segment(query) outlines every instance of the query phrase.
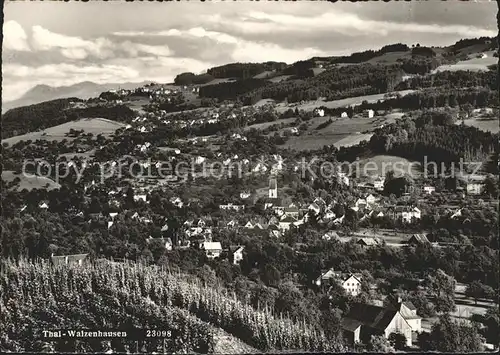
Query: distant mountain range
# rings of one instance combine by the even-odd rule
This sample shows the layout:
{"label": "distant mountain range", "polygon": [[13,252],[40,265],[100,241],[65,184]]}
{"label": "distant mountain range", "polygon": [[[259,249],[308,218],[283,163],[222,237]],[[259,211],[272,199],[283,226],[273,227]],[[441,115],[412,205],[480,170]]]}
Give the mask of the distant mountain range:
{"label": "distant mountain range", "polygon": [[83,82],[67,86],[54,87],[46,85],[37,85],[31,89],[18,99],[12,101],[2,102],[2,113],[10,109],[18,107],[26,106],[52,100],[69,97],[77,97],[82,99],[86,99],[99,96],[103,92],[112,89],[116,89],[120,88],[125,89],[133,89],[144,85],[152,81],[145,81],[137,83],[117,83],[99,84],[88,81]]}

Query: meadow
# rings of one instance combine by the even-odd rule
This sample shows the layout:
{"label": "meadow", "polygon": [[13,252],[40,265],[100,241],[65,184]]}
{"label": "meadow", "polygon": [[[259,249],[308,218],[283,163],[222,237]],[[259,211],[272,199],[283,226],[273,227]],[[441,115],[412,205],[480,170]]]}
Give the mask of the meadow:
{"label": "meadow", "polygon": [[395,171],[395,176],[410,176],[413,178],[419,178],[422,174],[422,168],[420,163],[410,161],[404,158],[390,155],[377,155],[357,160],[351,164],[351,170],[354,172],[359,171],[359,178],[363,179],[378,176],[385,176],[386,173],[391,170]]}
{"label": "meadow", "polygon": [[65,136],[71,130],[69,129],[78,130],[84,130],[85,133],[91,133],[95,136],[101,134],[104,136],[111,136],[116,130],[125,126],[125,124],[107,119],[101,118],[86,118],[69,122],[42,130],[43,131],[34,132],[12,137],[2,140],[2,144],[7,143],[13,145],[20,141],[37,141],[35,140],[61,141],[65,139],[69,141],[75,138]]}
{"label": "meadow", "polygon": [[489,70],[487,66],[498,63],[498,58],[493,57],[493,51],[485,52],[487,56],[486,58],[473,58],[460,61],[454,64],[442,65],[435,69],[433,73],[441,71],[457,71],[461,70],[476,71],[485,71]]}
{"label": "meadow", "polygon": [[[309,101],[296,105],[291,105],[283,103],[277,104],[276,110],[279,112],[284,112],[290,108],[295,109],[296,106],[300,110],[311,111],[322,106],[329,108],[337,108],[351,106],[361,105],[363,101],[367,101],[369,103],[374,103],[380,100],[384,100],[385,93],[381,94],[367,95],[342,99],[338,100],[328,101],[319,100]],[[402,97],[415,91],[416,90],[404,90],[395,92],[400,94]]]}
{"label": "meadow", "polygon": [[45,189],[49,191],[55,189],[60,189],[61,185],[48,178],[39,176],[24,175],[23,173],[17,174],[13,171],[2,171],[1,176],[3,180],[7,182],[12,182],[17,176],[20,180],[20,181],[16,188],[17,191],[21,191],[26,188],[29,191],[35,189]]}

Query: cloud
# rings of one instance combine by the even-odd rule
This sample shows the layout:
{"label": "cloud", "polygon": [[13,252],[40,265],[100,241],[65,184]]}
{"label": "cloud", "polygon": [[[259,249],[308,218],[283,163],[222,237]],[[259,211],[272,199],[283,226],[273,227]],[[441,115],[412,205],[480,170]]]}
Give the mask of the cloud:
{"label": "cloud", "polygon": [[426,2],[401,2],[392,4],[340,2],[334,5],[322,2],[313,7],[307,2],[285,3],[281,2],[257,3],[196,4],[184,2],[172,4],[177,10],[175,16],[165,17],[158,4],[146,7],[135,4],[120,10],[120,20],[115,20],[116,7],[111,2],[104,4],[88,4],[84,7],[73,4],[34,15],[26,11],[26,5],[18,2],[5,9],[8,21],[4,23],[3,79],[4,97],[13,97],[39,83],[56,86],[73,84],[85,80],[102,83],[107,82],[154,80],[169,83],[177,74],[187,71],[199,73],[211,67],[237,61],[241,62],[282,61],[289,63],[314,56],[343,55],[356,51],[379,48],[390,43],[420,43],[426,45],[448,45],[463,37],[493,36],[497,34],[493,20],[496,9],[480,4],[462,4],[451,8],[446,4]]}
{"label": "cloud", "polygon": [[39,51],[59,50],[62,55],[69,59],[76,60],[80,60],[85,59],[90,56],[100,59],[107,59],[118,56],[125,55],[129,57],[135,57],[142,54],[162,56],[171,56],[173,53],[166,45],[156,46],[128,41],[118,43],[106,38],[100,37],[95,39],[89,40],[78,37],[64,35],[52,32],[40,26],[34,26],[32,40],[34,48]]}
{"label": "cloud", "polygon": [[217,17],[211,17],[207,19],[214,24],[223,28],[233,29],[241,34],[262,35],[275,32],[285,32],[293,36],[293,32],[301,32],[305,29],[312,35],[320,33],[335,33],[350,36],[356,36],[379,35],[386,36],[400,32],[439,34],[453,34],[460,37],[479,36],[496,36],[495,31],[478,27],[463,25],[442,25],[438,24],[404,23],[379,20],[372,20],[358,16],[357,14],[335,10],[313,17],[288,14],[257,12],[251,12],[246,15],[242,15],[237,19],[229,19],[221,23]]}
{"label": "cloud", "polygon": [[39,84],[45,84],[51,86],[65,86],[84,81],[91,81],[97,83],[141,82],[145,80],[153,80],[161,82],[172,82],[177,74],[188,71],[200,72],[216,64],[196,60],[191,58],[173,57],[158,57],[154,55],[145,57],[127,58],[114,58],[107,60],[105,65],[85,64],[81,65],[64,63],[43,65],[34,67],[18,64],[4,64],[2,68],[3,80],[2,84],[3,90],[2,101],[8,101],[15,100],[32,87]]}
{"label": "cloud", "polygon": [[[153,31],[149,32],[141,31],[135,31],[117,32],[113,33],[115,36],[122,37],[148,38],[153,37],[166,37],[170,38],[175,37],[197,42],[196,53],[192,53],[193,56],[198,56],[203,59],[206,58],[217,58],[218,55],[234,61],[251,62],[256,62],[272,60],[277,61],[291,62],[312,56],[325,54],[325,52],[319,49],[311,47],[301,48],[285,48],[278,44],[261,41],[250,41],[243,38],[239,38],[224,32],[209,30],[202,27],[195,27],[187,29],[171,29],[164,31]],[[207,40],[211,42],[204,45],[203,40]]]}
{"label": "cloud", "polygon": [[130,56],[135,57],[141,53],[154,55],[159,56],[169,56],[173,54],[167,45],[161,46],[156,46],[137,43],[129,42],[131,41],[127,41],[120,44],[120,48],[129,54]]}
{"label": "cloud", "polygon": [[35,49],[39,51],[43,51],[57,49],[61,50],[62,54],[71,59],[83,59],[90,55],[100,58],[108,58],[113,56],[113,43],[106,38],[100,37],[94,40],[86,40],[79,37],[63,35],[64,34],[55,33],[40,26],[33,26],[32,31],[32,42]]}
{"label": "cloud", "polygon": [[24,51],[31,51],[27,41],[27,35],[22,26],[15,21],[11,20],[3,24],[3,50]]}

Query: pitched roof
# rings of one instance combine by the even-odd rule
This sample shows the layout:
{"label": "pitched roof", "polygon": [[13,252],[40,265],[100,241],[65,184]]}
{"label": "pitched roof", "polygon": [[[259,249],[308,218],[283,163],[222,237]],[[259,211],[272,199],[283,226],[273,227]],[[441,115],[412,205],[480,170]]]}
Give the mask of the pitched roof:
{"label": "pitched roof", "polygon": [[364,244],[368,246],[371,246],[378,245],[378,241],[374,238],[359,238],[357,242],[357,244]]}
{"label": "pitched roof", "polygon": [[229,247],[229,251],[233,253],[241,249],[242,251],[244,248],[244,246],[238,245],[232,245]]}
{"label": "pitched roof", "polygon": [[220,242],[204,242],[203,241],[202,246],[205,250],[222,250],[222,247]]}
{"label": "pitched roof", "polygon": [[292,223],[298,221],[292,217],[287,217],[285,218],[281,220],[280,219],[280,223]]}
{"label": "pitched roof", "polygon": [[345,318],[357,321],[366,326],[374,329],[385,330],[392,320],[398,311],[394,309],[390,309],[382,307],[366,304],[359,303],[355,303],[350,306],[349,312],[346,314]]}
{"label": "pitched roof", "polygon": [[348,318],[343,318],[341,321],[341,325],[342,329],[353,332],[362,325],[363,325],[363,323],[357,320]]}
{"label": "pitched roof", "polygon": [[430,243],[430,242],[425,234],[414,234],[408,241],[409,243],[414,242],[421,244],[426,244]]}

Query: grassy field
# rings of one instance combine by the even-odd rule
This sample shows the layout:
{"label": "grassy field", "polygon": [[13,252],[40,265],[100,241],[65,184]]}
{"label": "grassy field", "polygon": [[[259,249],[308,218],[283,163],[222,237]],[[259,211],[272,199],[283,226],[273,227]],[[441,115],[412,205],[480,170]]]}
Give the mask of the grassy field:
{"label": "grassy field", "polygon": [[351,134],[335,133],[319,135],[306,135],[290,137],[283,147],[293,149],[298,151],[303,150],[316,150],[321,148],[326,145],[333,145],[337,147],[357,145],[364,140],[369,140],[373,134],[367,134],[355,133]]}
{"label": "grassy field", "polygon": [[[336,108],[359,105],[365,100],[370,103],[378,102],[376,101],[380,100],[384,100],[384,94],[367,95],[331,101],[326,101],[320,100],[310,101],[300,104],[294,106],[282,103],[278,104],[276,108],[278,112],[284,112],[290,108],[294,108],[296,107],[300,110],[311,111],[318,107],[323,106],[329,108]],[[405,90],[403,91],[397,91],[402,97],[410,93],[414,92],[414,90]]]}
{"label": "grassy field", "polygon": [[258,74],[253,77],[255,79],[264,79],[271,78],[274,74],[275,76],[275,72],[271,71],[265,71],[263,72]]}
{"label": "grassy field", "polygon": [[66,133],[69,133],[70,129],[79,130],[84,130],[85,133],[91,133],[96,136],[99,134],[103,134],[105,136],[110,136],[118,129],[125,126],[125,124],[102,118],[91,118],[87,119],[82,119],[65,123],[57,126],[51,127],[42,131],[37,132],[33,132],[26,134],[12,137],[2,140],[2,144],[7,143],[11,145],[23,140],[25,141],[30,140],[35,141],[39,139],[52,141],[53,140],[61,141],[64,139],[71,140],[75,138],[66,137]]}
{"label": "grassy field", "polygon": [[35,189],[45,189],[49,190],[58,189],[62,186],[61,185],[48,178],[44,177],[35,176],[20,174],[16,174],[12,171],[2,171],[1,177],[3,181],[9,182],[13,181],[17,176],[21,180],[15,189],[18,191],[22,191],[24,189],[30,190]]}
{"label": "grassy field", "polygon": [[276,102],[272,99],[262,99],[260,100],[252,106],[257,107],[263,106],[267,104],[272,104]]}
{"label": "grassy field", "polygon": [[447,71],[456,71],[460,70],[479,71],[488,71],[488,66],[494,64],[498,63],[498,58],[493,57],[493,51],[485,52],[487,56],[486,58],[473,58],[465,60],[459,61],[458,63],[449,65],[442,65],[437,68],[432,72]]}
{"label": "grassy field", "polygon": [[[464,120],[464,124],[468,126],[472,126],[484,131],[488,131],[493,133],[497,133],[500,131],[499,124],[499,120],[497,119],[488,119],[476,118],[472,118],[470,119],[466,119]],[[457,121],[456,124],[461,124],[461,121]]]}
{"label": "grassy field", "polygon": [[320,74],[326,70],[327,69],[321,68],[312,68],[312,70],[314,74],[314,76],[316,76]]}
{"label": "grassy field", "polygon": [[279,82],[286,80],[291,77],[293,76],[291,75],[280,75],[278,76],[277,76],[273,78],[269,79],[269,81],[274,83]]}
{"label": "grassy field", "polygon": [[397,60],[403,58],[411,58],[411,51],[406,51],[408,52],[392,52],[384,53],[384,54],[373,58],[367,61],[366,63],[375,64],[393,64],[397,63]]}
{"label": "grassy field", "polygon": [[[355,117],[351,119],[342,119],[330,117],[317,117],[311,120],[307,131],[299,136],[293,136],[286,142],[285,147],[297,150],[310,150],[319,149],[326,145],[334,145],[337,147],[346,146],[350,146],[358,144],[364,140],[369,140],[373,133],[366,133],[372,131],[378,124],[379,118],[369,119],[359,117]],[[317,129],[319,125],[330,119],[334,120],[331,124],[321,129]]]}
{"label": "grassy field", "polygon": [[294,122],[297,118],[293,117],[291,118],[282,119],[270,122],[265,122],[251,125],[244,128],[245,131],[252,129],[258,129],[262,130],[274,125],[279,125],[282,123],[286,124],[290,124]]}
{"label": "grassy field", "polygon": [[124,103],[127,106],[131,109],[139,113],[139,114],[143,114],[146,112],[143,110],[143,106],[148,105],[150,102],[149,98],[143,97],[134,97]]}
{"label": "grassy field", "polygon": [[388,155],[375,155],[375,156],[357,160],[351,164],[351,170],[357,174],[360,179],[376,176],[385,176],[386,173],[391,170],[395,171],[395,176],[410,176],[414,178],[417,178],[421,176],[422,172],[421,164],[417,162],[412,162],[404,158]]}

